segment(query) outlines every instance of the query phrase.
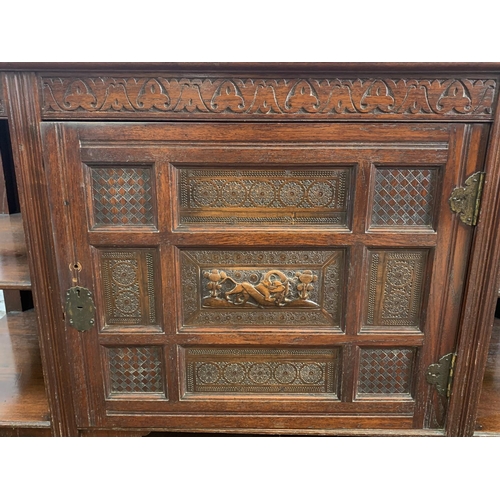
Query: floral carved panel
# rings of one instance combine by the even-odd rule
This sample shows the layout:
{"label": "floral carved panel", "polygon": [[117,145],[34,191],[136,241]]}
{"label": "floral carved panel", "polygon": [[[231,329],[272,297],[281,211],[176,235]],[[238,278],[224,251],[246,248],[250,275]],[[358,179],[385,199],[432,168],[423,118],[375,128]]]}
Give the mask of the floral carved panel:
{"label": "floral carved panel", "polygon": [[324,225],[346,228],[349,197],[350,167],[314,169],[305,167],[297,168],[282,167],[270,169],[243,169],[183,168],[179,169],[180,213],[180,225],[204,224],[267,225]]}
{"label": "floral carved panel", "polygon": [[158,278],[156,261],[157,257],[155,249],[118,249],[99,252],[100,271],[104,301],[105,325],[111,326],[116,325],[159,325],[157,298],[155,289]]}
{"label": "floral carved panel", "polygon": [[199,393],[246,394],[258,393],[287,395],[292,394],[323,395],[336,398],[339,363],[339,349],[310,348],[306,349],[274,348],[185,348],[184,352],[186,371],[185,376],[186,396]]}
{"label": "floral carved panel", "polygon": [[411,327],[419,331],[420,327],[421,308],[426,265],[428,256],[428,250],[400,250],[396,251],[376,250],[369,252],[369,289],[365,312],[365,327],[382,327],[386,328]]}
{"label": "floral carved panel", "polygon": [[281,118],[285,116],[306,119],[397,117],[438,118],[472,118],[491,120],[496,93],[496,81],[492,79],[424,78],[231,78],[215,77],[185,78],[158,75],[154,76],[100,76],[70,77],[48,76],[42,77],[41,85],[43,92],[43,116],[48,117],[66,117],[73,119],[75,115],[100,117],[145,114],[152,118],[175,117],[200,119],[204,117],[237,118]]}

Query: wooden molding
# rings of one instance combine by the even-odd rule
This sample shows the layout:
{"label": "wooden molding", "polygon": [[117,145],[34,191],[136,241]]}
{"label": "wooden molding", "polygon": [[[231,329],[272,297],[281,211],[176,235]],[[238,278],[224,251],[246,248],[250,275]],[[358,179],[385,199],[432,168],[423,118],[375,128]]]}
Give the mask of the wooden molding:
{"label": "wooden molding", "polygon": [[3,85],[3,78],[1,74],[0,75],[0,117],[4,117],[6,116],[5,101]]}
{"label": "wooden molding", "polygon": [[500,262],[500,199],[498,195],[500,188],[500,109],[496,109],[495,121],[491,135],[485,164],[486,180],[483,192],[482,207],[474,236],[469,269],[468,285],[462,309],[462,325],[457,347],[457,358],[446,428],[448,436],[472,436],[475,429],[475,423],[493,323],[498,294],[497,278]]}
{"label": "wooden molding", "polygon": [[71,388],[68,376],[64,337],[64,323],[61,306],[53,303],[58,300],[59,285],[57,275],[53,271],[56,267],[50,220],[51,216],[47,191],[47,181],[42,160],[42,148],[39,130],[40,120],[40,106],[38,97],[36,76],[31,73],[8,73],[6,77],[6,93],[8,97],[8,116],[13,148],[13,155],[19,189],[32,283],[33,296],[37,313],[40,347],[51,416],[52,430],[55,435],[76,435]]}
{"label": "wooden molding", "polygon": [[183,119],[290,119],[302,120],[371,119],[427,119],[492,121],[497,85],[496,79],[442,78],[278,78],[189,77],[149,76],[138,74],[134,76],[45,76],[40,79],[43,97],[42,117],[46,119],[110,119],[114,118]]}

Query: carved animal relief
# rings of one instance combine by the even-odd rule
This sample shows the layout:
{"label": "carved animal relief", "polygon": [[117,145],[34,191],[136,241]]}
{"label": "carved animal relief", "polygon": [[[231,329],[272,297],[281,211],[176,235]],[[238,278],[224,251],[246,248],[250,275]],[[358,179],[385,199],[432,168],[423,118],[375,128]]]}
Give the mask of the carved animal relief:
{"label": "carved animal relief", "polygon": [[254,283],[248,281],[238,282],[234,279],[226,271],[213,270],[204,272],[204,278],[209,280],[207,287],[210,292],[210,296],[204,298],[202,302],[203,307],[301,307],[320,307],[316,302],[309,300],[309,296],[314,289],[313,283],[318,280],[318,276],[309,270],[302,272],[298,270],[292,278],[279,270],[271,270],[262,275],[257,272],[248,276]]}
{"label": "carved animal relief", "polygon": [[[183,294],[184,325],[229,325],[234,324],[259,326],[304,325],[339,325],[341,304],[340,287],[344,260],[342,251],[218,251],[190,250],[181,252],[181,274]],[[276,264],[280,264],[280,269],[275,268]]]}

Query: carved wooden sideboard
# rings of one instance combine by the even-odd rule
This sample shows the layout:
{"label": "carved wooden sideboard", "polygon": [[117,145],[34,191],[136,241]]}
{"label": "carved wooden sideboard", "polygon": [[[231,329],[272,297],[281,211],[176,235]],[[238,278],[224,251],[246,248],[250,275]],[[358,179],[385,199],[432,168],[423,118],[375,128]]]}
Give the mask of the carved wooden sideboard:
{"label": "carved wooden sideboard", "polygon": [[27,239],[43,366],[53,435],[149,432],[155,430],[301,434],[472,435],[497,293],[500,166],[498,160],[500,140],[497,100],[500,65],[494,64],[145,64],[1,65],[0,117],[8,120]]}

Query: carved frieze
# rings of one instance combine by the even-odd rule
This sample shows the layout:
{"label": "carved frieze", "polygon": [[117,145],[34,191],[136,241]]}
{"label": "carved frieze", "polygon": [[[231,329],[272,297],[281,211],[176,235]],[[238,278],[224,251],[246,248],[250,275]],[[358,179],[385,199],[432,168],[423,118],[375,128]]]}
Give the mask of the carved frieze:
{"label": "carved frieze", "polygon": [[105,325],[154,325],[158,324],[155,288],[155,249],[131,250],[127,249],[100,252],[100,264],[104,299]]}
{"label": "carved frieze", "polygon": [[200,393],[214,393],[245,394],[252,393],[285,394],[319,394],[335,396],[337,392],[337,387],[339,360],[338,349],[318,349],[248,348],[187,348],[184,350],[186,371],[185,375],[186,395]]}
{"label": "carved frieze", "polygon": [[247,251],[183,250],[181,254],[181,274],[183,309],[183,325],[188,326],[229,326],[233,325],[270,326],[274,327],[299,325],[304,326],[340,326],[341,286],[344,262],[343,252],[318,250],[304,251],[283,251],[267,250]]}
{"label": "carved frieze", "polygon": [[366,323],[367,327],[392,327],[407,326],[419,329],[424,275],[428,252],[427,250],[416,250],[380,251],[369,252],[370,262],[369,291],[367,304]]}
{"label": "carved frieze", "polygon": [[180,225],[205,224],[266,225],[326,225],[346,228],[347,220],[348,191],[350,176],[350,168],[326,168],[319,170],[304,167],[298,168],[283,167],[272,169],[241,169],[185,168],[179,169]]}
{"label": "carved frieze", "polygon": [[384,116],[389,117],[448,118],[475,118],[491,120],[496,93],[496,81],[492,79],[424,78],[230,78],[217,77],[184,78],[158,75],[154,76],[117,77],[105,76],[70,77],[46,76],[42,78],[43,100],[43,113],[46,117],[83,115],[91,117],[146,114],[152,117],[156,115],[197,119],[210,116],[225,118],[281,118],[285,116],[317,119]]}

